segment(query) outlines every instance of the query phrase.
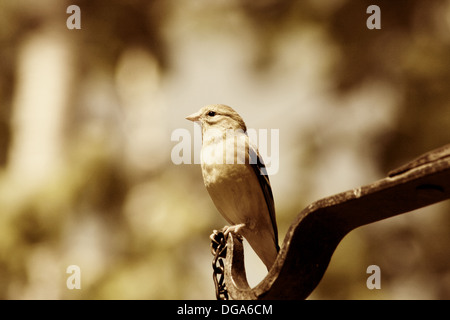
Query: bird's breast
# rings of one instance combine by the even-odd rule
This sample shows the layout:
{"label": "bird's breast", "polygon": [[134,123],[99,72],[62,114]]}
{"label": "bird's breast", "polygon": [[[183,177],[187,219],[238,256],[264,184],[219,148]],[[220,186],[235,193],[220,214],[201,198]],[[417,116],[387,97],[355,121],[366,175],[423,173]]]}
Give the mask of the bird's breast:
{"label": "bird's breast", "polygon": [[257,178],[253,170],[249,164],[240,164],[212,163],[202,162],[202,171],[204,183],[215,205],[221,214],[226,218],[229,223],[234,224],[245,223],[252,229],[262,217],[269,217],[267,206],[260,186]]}
{"label": "bird's breast", "polygon": [[248,141],[243,137],[235,137],[237,138],[219,139],[213,139],[204,142],[201,154],[201,162],[204,181],[207,187],[215,183],[221,183],[229,180],[234,181],[243,177],[249,173],[248,162]]}

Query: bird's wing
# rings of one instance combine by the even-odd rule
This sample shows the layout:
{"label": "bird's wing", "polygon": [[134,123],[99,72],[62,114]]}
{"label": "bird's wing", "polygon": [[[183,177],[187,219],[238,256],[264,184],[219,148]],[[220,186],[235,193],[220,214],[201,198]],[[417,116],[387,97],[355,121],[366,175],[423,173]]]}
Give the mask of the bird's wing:
{"label": "bird's wing", "polygon": [[249,162],[257,177],[267,205],[272,225],[274,231],[275,241],[277,252],[279,251],[278,238],[277,224],[276,222],[274,202],[272,191],[269,178],[267,172],[264,162],[257,149],[249,143]]}

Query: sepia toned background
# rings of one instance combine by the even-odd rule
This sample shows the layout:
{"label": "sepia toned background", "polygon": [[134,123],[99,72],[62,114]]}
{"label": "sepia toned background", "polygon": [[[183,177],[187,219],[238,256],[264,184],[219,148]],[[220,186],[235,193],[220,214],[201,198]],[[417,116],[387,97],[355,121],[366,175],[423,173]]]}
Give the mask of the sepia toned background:
{"label": "sepia toned background", "polygon": [[[450,142],[450,0],[419,1],[281,0],[186,0],[120,1],[0,0],[0,299],[215,299],[208,234],[226,224],[213,205],[203,185],[200,167],[195,164],[174,165],[170,156],[175,143],[170,134],[179,127],[194,131],[194,125],[183,118],[207,104],[224,103],[234,107],[250,128],[279,129],[280,169],[271,177],[281,242],[295,216],[312,201],[384,178],[388,171],[420,154]],[[310,299],[450,299],[450,205],[448,201],[354,230],[340,244],[320,285]],[[265,267],[246,247],[248,281],[254,286],[264,277]],[[68,30],[66,8],[73,3],[81,7],[81,30]],[[366,8],[374,3],[381,8],[381,30],[368,30]],[[368,290],[366,267],[377,264],[381,271],[381,290]],[[69,290],[66,285],[68,265],[81,267],[81,289]]]}

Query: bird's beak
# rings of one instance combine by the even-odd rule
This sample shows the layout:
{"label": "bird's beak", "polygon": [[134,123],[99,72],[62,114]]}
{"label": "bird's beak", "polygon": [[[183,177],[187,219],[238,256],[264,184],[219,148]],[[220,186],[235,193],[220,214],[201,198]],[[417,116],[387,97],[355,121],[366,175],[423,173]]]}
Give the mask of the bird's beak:
{"label": "bird's beak", "polygon": [[199,121],[200,117],[201,116],[199,112],[192,114],[186,117],[187,120],[194,121]]}

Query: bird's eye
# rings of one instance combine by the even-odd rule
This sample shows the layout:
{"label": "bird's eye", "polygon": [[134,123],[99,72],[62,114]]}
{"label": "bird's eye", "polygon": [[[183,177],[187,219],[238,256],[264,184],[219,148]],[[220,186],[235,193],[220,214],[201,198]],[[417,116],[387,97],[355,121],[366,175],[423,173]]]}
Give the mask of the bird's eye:
{"label": "bird's eye", "polygon": [[207,115],[212,117],[216,115],[216,112],[212,111],[210,111],[207,113],[209,114]]}

